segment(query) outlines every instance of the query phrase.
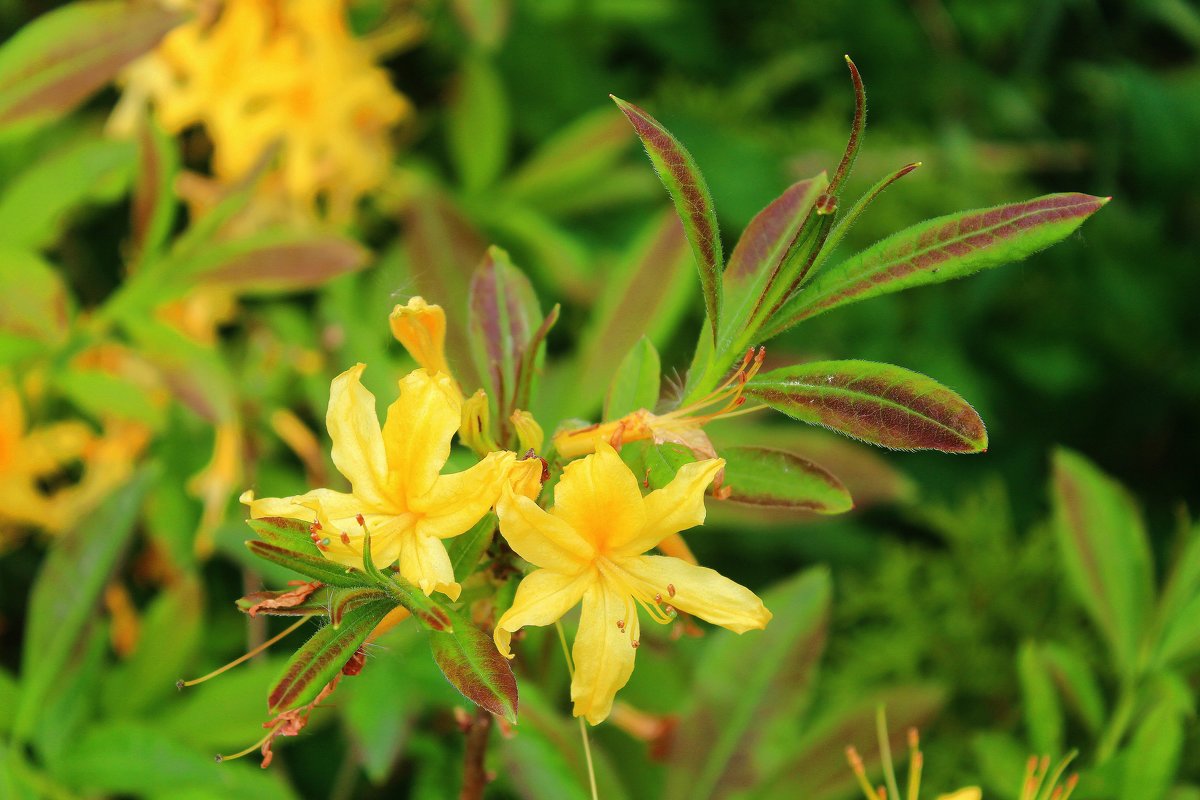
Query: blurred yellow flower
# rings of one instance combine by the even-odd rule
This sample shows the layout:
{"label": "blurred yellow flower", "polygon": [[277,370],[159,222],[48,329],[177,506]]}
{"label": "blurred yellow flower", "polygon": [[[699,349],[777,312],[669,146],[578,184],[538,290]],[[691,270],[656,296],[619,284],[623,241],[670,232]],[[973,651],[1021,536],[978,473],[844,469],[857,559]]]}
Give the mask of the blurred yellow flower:
{"label": "blurred yellow flower", "polygon": [[671,534],[701,524],[705,519],[704,491],[725,462],[715,459],[683,465],[670,484],[643,497],[634,474],[610,446],[600,441],[594,454],[567,465],[555,491],[555,506],[547,513],[528,498],[505,488],[497,505],[501,534],[521,557],[539,567],[520,582],[512,607],[499,619],[494,636],[499,651],[510,658],[511,635],[526,625],[550,625],[582,600],[582,615],[573,650],[575,666],[571,689],[575,714],[596,725],[609,715],[616,692],[630,679],[640,635],[638,604],[658,623],[670,622],[677,608],[739,633],[764,627],[772,616],[758,597],[749,590],[711,570],[668,557],[642,555]]}
{"label": "blurred yellow flower", "polygon": [[[460,592],[443,540],[466,532],[490,510],[518,462],[512,452],[493,452],[464,472],[441,475],[461,419],[461,396],[448,375],[418,369],[399,381],[400,397],[390,406],[382,431],[376,415],[374,396],[360,384],[364,365],[360,364],[338,376],[332,383],[327,423],[332,441],[332,462],[351,484],[350,494],[321,488],[295,497],[254,499],[250,492],[243,496],[254,518],[277,516],[315,521],[324,535],[321,545],[326,557],[349,566],[361,566],[365,530],[370,530],[373,561],[382,568],[399,560],[400,574],[427,594],[439,590],[455,600]],[[540,469],[540,462],[522,468]]]}
{"label": "blurred yellow flower", "polygon": [[982,792],[980,788],[976,787],[967,787],[949,794],[939,795],[938,800],[982,800]]}
{"label": "blurred yellow flower", "polygon": [[380,185],[391,164],[392,149],[390,130],[413,113],[409,101],[395,90],[365,43],[352,35],[347,25],[345,0],[226,0],[213,20],[209,5],[200,4],[198,17],[168,33],[156,51],[133,64],[124,74],[124,95],[111,124],[119,133],[132,129],[140,105],[151,102],[164,128],[175,134],[193,125],[203,125],[213,145],[212,171],[221,182],[232,183],[246,176],[269,148],[279,143],[278,170],[264,179],[299,208],[312,214],[323,204],[330,217],[340,220],[348,217],[359,197]]}
{"label": "blurred yellow flower", "polygon": [[[61,533],[75,525],[131,474],[134,462],[148,440],[148,430],[135,423],[110,421],[103,436],[98,436],[81,420],[68,420],[29,429],[20,394],[7,380],[0,378],[0,547],[14,540],[18,528],[37,528],[53,534]],[[74,464],[81,465],[82,475],[77,481],[66,479]]]}

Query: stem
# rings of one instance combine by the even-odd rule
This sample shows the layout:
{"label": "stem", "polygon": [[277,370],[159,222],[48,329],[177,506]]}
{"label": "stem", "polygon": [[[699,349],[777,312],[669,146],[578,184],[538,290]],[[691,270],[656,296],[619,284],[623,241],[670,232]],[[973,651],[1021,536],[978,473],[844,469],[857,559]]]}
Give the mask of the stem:
{"label": "stem", "polygon": [[592,800],[597,800],[599,798],[594,766],[591,752],[589,738],[584,717],[578,717],[588,773]]}
{"label": "stem", "polygon": [[482,800],[489,780],[484,762],[492,724],[492,715],[482,708],[478,708],[466,732],[466,751],[464,765],[464,777],[460,800]]}
{"label": "stem", "polygon": [[1118,701],[1108,725],[1100,739],[1096,750],[1095,763],[1100,766],[1111,758],[1124,735],[1132,719],[1134,708],[1134,691],[1131,682],[1123,682],[1118,697]]}

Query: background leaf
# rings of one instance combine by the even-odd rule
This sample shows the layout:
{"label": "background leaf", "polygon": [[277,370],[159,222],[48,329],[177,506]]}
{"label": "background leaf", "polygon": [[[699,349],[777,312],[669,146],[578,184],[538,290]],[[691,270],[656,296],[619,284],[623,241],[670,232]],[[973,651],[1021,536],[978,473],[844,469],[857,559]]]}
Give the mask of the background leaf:
{"label": "background leaf", "polygon": [[830,514],[844,513],[853,507],[853,501],[848,491],[837,478],[818,465],[799,456],[781,450],[753,447],[730,447],[719,450],[719,455],[726,460],[724,486],[730,490],[729,501],[755,506]]}
{"label": "background leaf", "polygon": [[619,365],[607,392],[603,412],[603,420],[614,420],[641,409],[654,410],[658,399],[661,379],[661,367],[658,352],[647,338],[643,337],[633,347]]}

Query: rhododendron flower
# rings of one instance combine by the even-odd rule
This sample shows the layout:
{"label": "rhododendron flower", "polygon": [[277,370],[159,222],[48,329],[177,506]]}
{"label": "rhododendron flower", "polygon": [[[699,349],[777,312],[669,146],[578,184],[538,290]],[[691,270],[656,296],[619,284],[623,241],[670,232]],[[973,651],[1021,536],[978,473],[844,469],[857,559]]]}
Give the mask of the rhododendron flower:
{"label": "rhododendron flower", "polygon": [[705,521],[704,491],[725,463],[719,458],[684,465],[669,484],[643,497],[635,475],[610,446],[599,441],[594,454],[567,465],[555,491],[555,505],[548,513],[528,498],[506,487],[497,506],[501,533],[519,555],[539,568],[521,581],[512,607],[499,619],[494,641],[501,652],[509,657],[511,635],[526,625],[551,625],[582,600],[582,614],[573,650],[575,668],[571,689],[575,714],[596,725],[608,716],[616,693],[630,679],[640,635],[638,604],[657,622],[670,622],[677,608],[739,633],[764,627],[772,616],[753,592],[711,570],[670,557],[643,555],[668,536]]}
{"label": "rhododendron flower", "polygon": [[399,381],[400,396],[391,406],[381,430],[376,413],[374,396],[360,384],[364,365],[360,363],[333,380],[327,417],[334,465],[352,484],[349,494],[322,488],[295,497],[254,499],[250,493],[244,496],[254,518],[277,516],[312,521],[326,557],[349,566],[361,566],[364,534],[370,531],[373,561],[381,568],[399,560],[400,575],[420,587],[426,595],[438,590],[456,599],[460,591],[443,540],[466,532],[490,510],[517,463],[512,452],[492,452],[471,468],[455,474],[441,474],[461,419],[461,396],[449,375],[418,369]]}

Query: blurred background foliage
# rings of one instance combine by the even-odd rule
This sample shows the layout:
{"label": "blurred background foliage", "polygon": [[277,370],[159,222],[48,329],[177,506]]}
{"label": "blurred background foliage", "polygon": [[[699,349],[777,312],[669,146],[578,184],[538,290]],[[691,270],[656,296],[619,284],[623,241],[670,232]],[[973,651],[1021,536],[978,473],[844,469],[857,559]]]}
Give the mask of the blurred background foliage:
{"label": "blurred background foliage", "polygon": [[[1080,748],[1081,797],[1200,798],[1200,740],[1191,721],[1199,672],[1194,647],[1163,663],[1123,664],[1051,511],[1051,449],[1061,444],[1084,456],[1137,496],[1146,531],[1116,511],[1093,522],[1101,553],[1145,546],[1152,575],[1186,573],[1198,497],[1200,229],[1200,10],[1183,0],[764,2],[653,0],[356,0],[347,10],[350,27],[401,97],[384,122],[386,167],[358,185],[358,201],[270,199],[271,176],[222,173],[214,159],[221,143],[194,120],[121,139],[111,116],[132,90],[106,85],[74,111],[0,130],[3,355],[26,412],[2,421],[8,442],[69,419],[89,426],[76,450],[59,442],[56,479],[79,509],[58,526],[5,517],[0,567],[0,732],[33,748],[10,772],[46,796],[253,797],[451,796],[458,781],[461,739],[449,710],[459,699],[401,629],[267,773],[208,759],[254,740],[273,663],[253,665],[178,697],[173,680],[221,663],[267,632],[259,619],[247,626],[230,601],[256,587],[235,489],[284,496],[318,484],[330,469],[319,441],[329,376],[359,360],[378,395],[406,362],[382,322],[394,303],[419,292],[465,320],[466,282],[488,243],[504,246],[562,318],[549,337],[548,392],[563,415],[593,417],[613,369],[646,327],[669,369],[684,370],[704,315],[685,244],[673,231],[664,194],[608,92],[650,109],[692,152],[710,182],[727,248],[756,213],[792,182],[836,165],[853,106],[840,54],[852,53],[868,85],[869,129],[850,195],[908,161],[925,164],[875,204],[844,242],[848,253],[929,216],[1072,189],[1115,199],[1066,244],[966,281],[879,298],[820,318],[772,343],[772,359],[870,358],[927,373],[972,401],[988,424],[991,450],[982,457],[870,452],[821,433],[728,423],[711,431],[715,443],[789,443],[835,469],[860,501],[856,513],[827,519],[718,509],[689,542],[701,561],[778,601],[766,644],[714,632],[666,651],[651,642],[611,724],[595,731],[602,797],[839,797],[851,786],[841,747],[868,748],[876,700],[886,700],[895,726],[923,725],[928,786],[982,782],[989,796],[1015,798],[1025,754]],[[584,797],[578,737],[561,711],[567,678],[550,635],[541,661],[523,665],[521,727],[496,743],[497,797]],[[164,303],[118,318],[114,337],[96,326],[114,294],[156,268],[136,230],[140,199],[182,196],[157,225]],[[88,589],[101,608],[58,643],[33,614],[56,580]],[[287,245],[316,271],[300,281],[230,271]],[[148,147],[178,154],[188,174],[155,192],[137,185]],[[59,2],[0,0],[0,29],[6,39]],[[726,685],[765,652],[774,670],[735,698]],[[1110,499],[1121,492],[1062,455],[1058,468]],[[734,739],[713,732],[703,704],[747,720]],[[1156,602],[1192,610],[1186,575]],[[31,691],[40,692],[38,721],[19,719]],[[52,668],[52,684],[29,689],[29,673]],[[106,556],[86,548],[102,522]],[[1110,580],[1126,581],[1130,569],[1117,559]],[[652,295],[637,279],[661,271]],[[742,758],[754,780],[727,765]],[[641,317],[620,316],[634,297]]]}

